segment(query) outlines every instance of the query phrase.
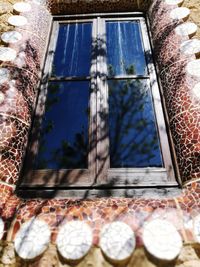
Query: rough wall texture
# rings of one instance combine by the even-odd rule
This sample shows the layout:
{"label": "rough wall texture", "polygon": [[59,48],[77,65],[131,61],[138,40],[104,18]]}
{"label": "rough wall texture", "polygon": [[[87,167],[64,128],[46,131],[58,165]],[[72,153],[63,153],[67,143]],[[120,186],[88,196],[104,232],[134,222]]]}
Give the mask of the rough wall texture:
{"label": "rough wall texture", "polygon": [[180,45],[182,41],[187,40],[188,37],[181,37],[176,34],[174,30],[178,24],[180,24],[184,21],[180,21],[176,23],[170,19],[170,12],[174,7],[170,7],[165,4],[164,1],[155,1],[149,12],[153,37],[155,58],[159,66],[159,74],[162,82],[162,86],[168,113],[170,126],[176,151],[177,159],[182,182],[185,182],[200,177],[200,135],[199,131],[200,119],[200,100],[192,93],[192,89],[198,81],[186,74],[186,66],[189,61],[195,58],[194,56],[185,56],[180,51]]}
{"label": "rough wall texture", "polygon": [[199,1],[191,0],[185,0],[183,6],[189,8],[191,11],[190,18],[189,16],[189,21],[191,21],[197,24],[198,26],[198,30],[196,34],[196,37],[200,38],[200,24],[199,15],[200,5]]}
{"label": "rough wall texture", "polygon": [[[39,6],[36,4],[32,6],[32,12],[27,15],[29,23],[26,25],[17,29],[23,36],[22,40],[15,45],[10,45],[10,47],[14,48],[18,53],[17,57],[14,62],[7,62],[1,63],[1,67],[10,70],[10,81],[1,85],[1,90],[5,95],[5,99],[0,107],[0,126],[2,130],[1,141],[0,140],[1,153],[0,176],[2,181],[8,184],[12,185],[16,184],[18,178],[22,160],[26,146],[29,128],[30,128],[32,112],[34,106],[36,95],[36,90],[41,70],[40,65],[44,56],[46,47],[51,18],[49,13],[44,6]],[[7,20],[12,8],[12,4],[7,2],[8,15],[3,16],[4,23],[2,23],[3,31],[13,30],[13,27],[9,27]],[[40,17],[43,21],[43,27],[40,27]]]}
{"label": "rough wall texture", "polygon": [[[139,248],[134,252],[134,256],[130,259],[129,263],[121,266],[125,267],[198,267],[200,263],[199,254],[200,250],[196,247],[187,245],[183,248],[182,252],[177,260],[170,263],[162,262],[152,258],[143,248]],[[3,266],[16,267],[51,267],[55,266],[64,267],[68,267],[72,266],[72,265],[60,259],[57,253],[56,248],[52,243],[48,249],[43,255],[43,256],[33,262],[26,262],[15,256],[14,248],[12,243],[5,243],[0,245],[2,249],[2,260]],[[81,261],[73,266],[80,267],[110,267],[115,266],[105,260],[99,248],[92,248],[88,255]]]}
{"label": "rough wall texture", "polygon": [[150,1],[148,0],[122,0],[124,1],[116,0],[99,0],[93,1],[87,0],[63,1],[65,0],[51,1],[51,0],[47,2],[50,8],[52,14],[75,14],[86,13],[105,12],[116,12],[139,11],[146,11],[150,5]]}
{"label": "rough wall texture", "polygon": [[[68,266],[59,259],[55,246],[55,241],[59,225],[66,220],[83,220],[91,226],[94,237],[93,244],[99,246],[99,232],[104,224],[110,222],[118,220],[127,223],[136,233],[138,248],[142,245],[142,232],[144,223],[155,218],[161,218],[172,222],[180,233],[185,243],[195,243],[192,225],[193,218],[200,213],[200,185],[196,179],[200,178],[200,104],[193,94],[191,90],[198,81],[186,74],[185,67],[190,60],[195,58],[195,56],[186,57],[180,53],[179,48],[182,41],[188,38],[180,38],[175,34],[174,29],[180,22],[171,21],[169,17],[169,11],[177,6],[167,6],[162,0],[155,0],[149,10],[149,14],[154,45],[155,55],[159,70],[169,117],[170,126],[175,146],[182,182],[190,182],[179,197],[163,199],[131,198],[106,198],[90,200],[64,199],[53,199],[49,200],[35,199],[25,200],[16,196],[13,192],[18,179],[22,160],[27,141],[27,135],[31,122],[32,112],[35,101],[37,84],[40,76],[40,68],[45,52],[51,20],[51,16],[45,5],[39,5],[31,2],[32,12],[24,15],[29,21],[29,25],[16,29],[23,34],[23,40],[12,47],[18,52],[16,60],[12,63],[8,62],[1,63],[1,67],[4,67],[10,71],[10,77],[9,81],[0,85],[0,89],[5,95],[5,100],[0,106],[0,127],[1,131],[0,140],[0,191],[1,197],[0,208],[1,216],[5,223],[4,243],[1,252],[1,260],[3,265],[18,266]],[[34,263],[24,262],[17,258],[13,250],[13,245],[12,241],[20,228],[21,224],[34,216],[46,221],[50,228],[52,235],[51,240],[52,244],[42,259],[37,259]],[[146,9],[150,2],[145,0],[143,4],[136,1],[99,1],[94,5],[92,1],[51,2],[47,5],[53,13],[72,13],[78,12],[126,11]],[[165,264],[149,257],[141,247],[136,251],[128,266],[192,266],[198,266],[200,262],[198,248],[186,244],[176,262]],[[98,248],[94,248],[90,253],[78,266],[112,266],[102,256]],[[16,1],[1,1],[0,6],[4,7],[0,12],[0,33],[13,29],[6,21],[12,11],[12,4]],[[184,5],[190,8],[191,12],[190,20],[194,21],[199,25],[200,21],[199,17],[200,5],[198,0],[189,1],[185,0]],[[200,36],[198,28],[197,36]],[[0,46],[5,46],[2,42]]]}

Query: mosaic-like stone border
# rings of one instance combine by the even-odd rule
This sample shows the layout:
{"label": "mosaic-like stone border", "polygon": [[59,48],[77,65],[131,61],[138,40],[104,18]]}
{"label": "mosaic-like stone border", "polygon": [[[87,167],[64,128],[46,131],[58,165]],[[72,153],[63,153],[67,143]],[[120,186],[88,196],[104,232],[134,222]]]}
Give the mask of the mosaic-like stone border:
{"label": "mosaic-like stone border", "polygon": [[[180,176],[183,183],[200,177],[200,151],[199,147],[200,139],[200,103],[196,97],[192,93],[193,88],[198,81],[197,77],[188,76],[186,69],[187,64],[191,61],[195,59],[195,53],[193,54],[182,53],[180,49],[182,43],[190,38],[195,32],[198,27],[194,24],[188,24],[182,20],[173,20],[170,16],[172,11],[176,6],[166,4],[164,1],[159,0],[154,1],[149,11],[149,16],[151,21],[151,25],[155,56],[159,69],[162,86],[169,118],[170,127],[175,147],[177,160],[179,166]],[[184,25],[181,31],[179,29]],[[187,82],[189,78],[191,82]],[[165,16],[160,15],[165,13]]]}
{"label": "mosaic-like stone border", "polygon": [[[40,76],[40,67],[43,59],[50,26],[51,16],[44,5],[31,2],[32,13],[22,14],[29,20],[27,24],[17,29],[23,36],[21,41],[8,46],[18,52],[15,61],[1,63],[1,68],[9,69],[9,80],[5,79],[0,85],[1,90],[5,96],[0,105],[0,114],[1,118],[0,123],[4,134],[0,142],[0,146],[3,152],[1,156],[0,175],[1,179],[0,186],[1,201],[0,206],[1,216],[5,224],[4,240],[13,241],[22,224],[35,216],[49,225],[52,235],[52,242],[55,243],[59,226],[64,221],[80,220],[89,224],[93,231],[93,244],[99,245],[99,233],[105,224],[115,221],[126,222],[136,234],[137,246],[143,245],[142,231],[145,222],[158,218],[167,220],[174,224],[184,242],[197,242],[192,222],[200,212],[200,187],[199,183],[200,173],[199,154],[200,132],[198,125],[200,120],[199,99],[193,89],[199,82],[198,77],[186,73],[186,67],[189,62],[195,59],[195,55],[182,53],[180,49],[182,43],[188,40],[188,36],[177,35],[175,29],[184,21],[171,19],[170,14],[177,5],[167,5],[164,1],[156,0],[150,9],[149,14],[154,46],[155,55],[158,66],[169,117],[169,121],[177,155],[181,179],[186,183],[190,183],[179,197],[165,199],[123,198],[106,198],[90,200],[62,199],[42,200],[38,199],[32,200],[20,199],[13,193],[17,182],[26,144],[26,138],[31,122],[32,112],[36,94],[36,86]],[[72,13],[78,8],[74,0],[70,10],[66,8],[66,4],[51,2],[48,6],[53,12],[58,13],[64,9]],[[130,5],[134,6],[132,1],[121,1],[120,5],[117,0],[110,8],[102,5],[102,9],[117,10],[116,3],[119,9],[121,4],[125,4],[123,8],[127,8]],[[84,9],[89,12],[91,7],[89,2],[85,1],[80,12]],[[43,17],[44,27],[39,27],[39,17]],[[13,98],[9,98],[10,90],[16,90]],[[7,98],[12,105],[8,106],[5,102]],[[15,105],[17,100],[20,105]]]}

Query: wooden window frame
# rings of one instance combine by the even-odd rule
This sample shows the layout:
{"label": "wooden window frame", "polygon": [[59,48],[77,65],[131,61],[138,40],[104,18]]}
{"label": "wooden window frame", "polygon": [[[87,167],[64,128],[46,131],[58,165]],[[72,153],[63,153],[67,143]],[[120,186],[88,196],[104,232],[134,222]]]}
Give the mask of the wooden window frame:
{"label": "wooden window frame", "polygon": [[[127,188],[138,187],[171,187],[178,185],[175,176],[175,165],[170,148],[161,99],[151,48],[146,20],[142,13],[124,13],[122,14],[97,14],[66,16],[61,17],[59,16],[54,17],[50,42],[44,68],[44,73],[41,84],[35,114],[30,143],[28,148],[20,185],[21,188],[25,187],[68,188],[93,188],[106,187],[119,188],[123,187]],[[157,126],[163,160],[165,168],[109,168],[109,146],[108,123],[102,120],[99,114],[102,112],[108,113],[108,91],[107,78],[106,56],[100,55],[97,51],[101,49],[106,50],[105,22],[110,20],[115,21],[124,20],[132,21],[136,20],[140,22],[144,52],[147,63],[148,75],[144,76],[140,75],[136,75],[128,76],[128,79],[147,79],[152,95]],[[37,153],[39,141],[39,133],[38,129],[41,125],[43,115],[45,111],[45,105],[47,93],[47,85],[48,81],[59,81],[90,80],[92,85],[90,97],[89,139],[88,169],[58,170],[32,170],[34,156]],[[91,65],[90,77],[83,77],[79,78],[71,77],[63,77],[59,79],[51,76],[51,69],[56,46],[59,24],[63,24],[78,22],[88,22],[93,21],[92,34],[92,51],[96,56]],[[117,77],[116,75],[115,79],[125,79],[125,76]]]}

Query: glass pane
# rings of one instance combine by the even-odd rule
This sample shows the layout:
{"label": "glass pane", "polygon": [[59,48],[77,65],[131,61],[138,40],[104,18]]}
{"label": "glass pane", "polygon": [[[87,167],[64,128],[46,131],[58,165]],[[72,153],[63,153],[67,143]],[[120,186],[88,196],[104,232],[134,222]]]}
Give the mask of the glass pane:
{"label": "glass pane", "polygon": [[48,93],[46,104],[46,110],[42,125],[40,143],[38,156],[36,157],[35,169],[64,169],[87,168],[88,136],[89,90],[89,82],[85,81],[81,82],[65,82],[59,83],[53,82],[49,84]]}
{"label": "glass pane", "polygon": [[109,80],[109,121],[110,153],[110,160],[111,168],[130,167],[159,167],[163,166],[159,142],[155,121],[154,113],[151,96],[145,80],[131,80]]}
{"label": "glass pane", "polygon": [[58,37],[56,49],[54,59],[52,71],[52,75],[57,76],[65,76],[69,77],[74,76],[72,77],[79,76],[88,76],[90,71],[91,53],[91,46],[92,38],[91,34],[92,28],[92,23],[74,23],[72,24],[60,24]]}
{"label": "glass pane", "polygon": [[107,36],[106,34],[107,46],[107,56],[108,72],[110,76],[119,75],[145,75],[147,71],[146,68],[146,64],[141,37],[140,25],[138,21],[120,21],[116,22],[106,22],[106,30]]}

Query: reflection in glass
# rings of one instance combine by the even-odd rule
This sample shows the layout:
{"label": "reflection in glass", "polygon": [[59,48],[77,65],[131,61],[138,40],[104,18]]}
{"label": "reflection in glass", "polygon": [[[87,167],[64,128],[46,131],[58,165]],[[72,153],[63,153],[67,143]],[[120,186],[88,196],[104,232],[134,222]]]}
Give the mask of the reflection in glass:
{"label": "reflection in glass", "polygon": [[111,168],[130,167],[159,167],[163,166],[160,148],[153,109],[151,96],[145,81],[143,80],[132,80],[128,79],[126,80],[111,80],[108,82],[109,86],[109,126],[110,148],[110,164]]}
{"label": "reflection in glass", "polygon": [[88,119],[89,107],[88,109],[89,101],[89,82],[85,81],[80,82],[65,82],[59,83],[53,82],[49,84],[48,93],[46,104],[46,110],[43,121],[38,155],[35,164],[35,169],[68,169],[87,168],[88,138]]}
{"label": "reflection in glass", "polygon": [[143,48],[140,29],[140,25],[138,21],[120,21],[116,22],[106,22],[106,28],[107,52],[107,56],[108,72],[110,76],[121,75],[146,75],[146,63]]}
{"label": "reflection in glass", "polygon": [[52,72],[52,75],[57,76],[65,76],[69,77],[74,76],[72,77],[79,76],[89,76],[90,65],[91,59],[91,44],[92,40],[91,31],[92,30],[91,23],[75,23],[71,24],[60,24],[56,50],[55,53]]}

